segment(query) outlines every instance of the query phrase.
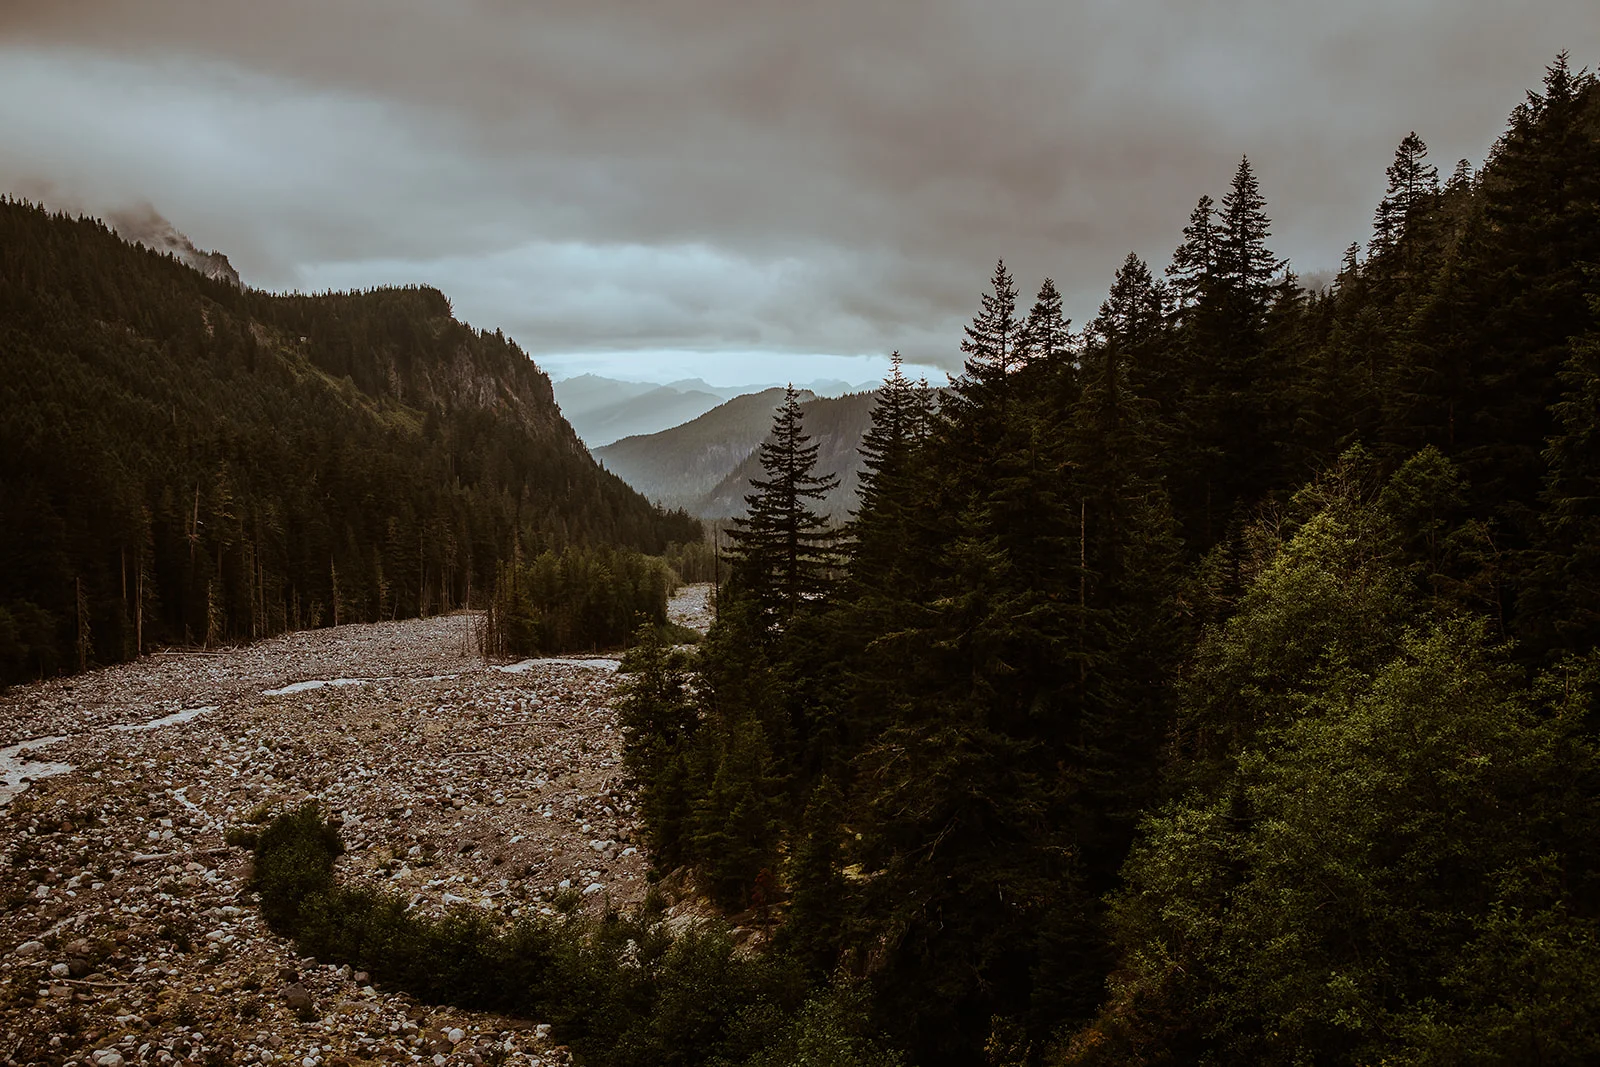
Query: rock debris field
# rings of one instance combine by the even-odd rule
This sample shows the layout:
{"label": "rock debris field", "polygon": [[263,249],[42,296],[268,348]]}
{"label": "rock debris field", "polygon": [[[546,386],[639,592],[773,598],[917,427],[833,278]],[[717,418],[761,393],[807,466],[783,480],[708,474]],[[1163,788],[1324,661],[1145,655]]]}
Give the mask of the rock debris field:
{"label": "rock debris field", "polygon": [[[373,1062],[550,1065],[568,1061],[539,1020],[516,1020],[424,1005],[353,972],[298,956],[289,942],[267,931],[245,886],[249,853],[224,841],[227,830],[314,797],[343,824],[342,880],[383,886],[429,915],[466,905],[512,917],[545,912],[558,891],[577,889],[591,907],[635,904],[645,896],[648,863],[636,845],[614,711],[616,659],[573,657],[486,665],[473,648],[474,615],[459,615],[289,634],[230,651],[152,655],[134,663],[11,690],[0,696],[0,1064],[277,1063],[314,1067]],[[709,622],[707,587],[691,585],[672,599],[673,620],[703,631]]]}

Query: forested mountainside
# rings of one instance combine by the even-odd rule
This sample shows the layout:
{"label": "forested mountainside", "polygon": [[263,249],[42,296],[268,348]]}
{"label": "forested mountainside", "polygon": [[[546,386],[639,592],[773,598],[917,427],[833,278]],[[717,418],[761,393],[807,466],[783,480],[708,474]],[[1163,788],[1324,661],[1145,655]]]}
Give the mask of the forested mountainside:
{"label": "forested mountainside", "polygon": [[[1305,292],[1271,250],[1267,201],[1247,160],[1220,201],[1201,198],[1164,274],[1129,256],[1095,319],[1073,331],[1048,280],[1030,311],[1002,264],[965,336],[966,368],[937,406],[898,376],[884,388],[866,443],[861,510],[842,560],[813,507],[822,472],[792,412],[763,459],[759,507],[737,528],[734,574],[699,652],[646,654],[625,710],[630,766],[656,865],[687,864],[724,906],[778,922],[771,1003],[853,1005],[914,1064],[1595,1063],[1600,1055],[1600,270],[1600,87],[1561,58],[1519,107],[1480,172],[1463,163],[1442,183],[1416,134],[1399,145],[1370,243],[1354,245],[1330,290]],[[738,1062],[745,1008],[730,1007],[696,1063]]]}
{"label": "forested mountainside", "polygon": [[230,642],[291,628],[443,611],[477,598],[501,559],[577,543],[606,542],[653,552],[700,537],[698,522],[660,510],[594,463],[555,407],[549,380],[512,341],[457,323],[443,294],[425,287],[313,296],[267,294],[211,279],[166,256],[125,244],[99,221],[63,217],[10,199],[0,203],[0,612],[0,680],[123,660],[160,642]]}
{"label": "forested mountainside", "polygon": [[[877,392],[865,392],[836,397],[817,397],[801,404],[806,431],[818,446],[817,472],[836,475],[838,480],[833,489],[816,502],[817,509],[835,522],[844,524],[856,506],[862,457],[858,449],[870,425]],[[693,514],[710,519],[721,519],[744,514],[751,481],[762,476],[759,453],[754,446],[746,457],[713,488],[688,508]]]}
{"label": "forested mountainside", "polygon": [[652,434],[626,438],[592,451],[602,464],[651,499],[669,507],[691,509],[758,446],[770,429],[773,412],[782,401],[784,390],[775,388],[736,397],[684,424]]}

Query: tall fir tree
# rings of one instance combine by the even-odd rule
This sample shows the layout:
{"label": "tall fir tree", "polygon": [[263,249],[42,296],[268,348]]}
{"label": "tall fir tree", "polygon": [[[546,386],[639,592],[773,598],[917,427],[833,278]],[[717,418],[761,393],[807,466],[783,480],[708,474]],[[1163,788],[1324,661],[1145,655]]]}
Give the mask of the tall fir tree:
{"label": "tall fir tree", "polygon": [[1399,241],[1412,214],[1426,208],[1440,191],[1437,168],[1427,161],[1427,146],[1413,130],[1401,142],[1396,151],[1394,161],[1386,170],[1388,182],[1387,190],[1376,211],[1374,221],[1374,235],[1368,249],[1371,254],[1379,255],[1392,249]]}
{"label": "tall fir tree", "polygon": [[1021,354],[1020,361],[1025,367],[1041,362],[1052,365],[1059,365],[1071,360],[1074,354],[1074,336],[1071,330],[1071,321],[1063,315],[1062,297],[1053,280],[1047,277],[1042,283],[1033,306],[1030,310],[1022,328],[1020,348]]}
{"label": "tall fir tree", "polygon": [[1002,260],[997,263],[991,279],[991,291],[981,295],[981,311],[966,327],[961,349],[964,355],[963,374],[952,389],[952,411],[988,409],[987,399],[994,394],[1001,401],[992,409],[1003,412],[1011,372],[1017,368],[1026,339],[1023,322],[1018,319],[1017,308],[1018,291],[1012,276]]}
{"label": "tall fir tree", "polygon": [[1202,194],[1183,231],[1184,241],[1174,253],[1165,275],[1171,280],[1179,312],[1197,305],[1216,279],[1219,265],[1219,238],[1215,203],[1210,196]]}
{"label": "tall fir tree", "polygon": [[754,492],[746,496],[747,514],[735,520],[729,532],[733,545],[735,580],[759,603],[769,619],[781,625],[789,620],[808,600],[823,593],[834,558],[834,534],[827,521],[813,506],[837,486],[838,474],[816,474],[819,446],[806,435],[797,391],[790,385],[774,417],[771,435],[760,445],[759,454],[764,477],[751,481]]}
{"label": "tall fir tree", "polygon": [[1219,281],[1225,288],[1260,312],[1264,312],[1272,287],[1273,280],[1286,264],[1273,256],[1266,243],[1271,234],[1271,223],[1266,214],[1266,202],[1248,157],[1243,157],[1237,167],[1229,192],[1223,198],[1218,216],[1217,263]]}
{"label": "tall fir tree", "polygon": [[1285,264],[1267,248],[1272,226],[1251,163],[1243,158],[1215,220],[1216,266],[1212,283],[1200,289],[1196,303],[1182,313],[1178,352],[1183,387],[1174,408],[1175,438],[1167,473],[1187,539],[1195,548],[1208,548],[1221,534],[1236,507],[1253,500],[1276,483],[1288,428],[1285,424],[1289,368],[1270,359],[1266,328]]}

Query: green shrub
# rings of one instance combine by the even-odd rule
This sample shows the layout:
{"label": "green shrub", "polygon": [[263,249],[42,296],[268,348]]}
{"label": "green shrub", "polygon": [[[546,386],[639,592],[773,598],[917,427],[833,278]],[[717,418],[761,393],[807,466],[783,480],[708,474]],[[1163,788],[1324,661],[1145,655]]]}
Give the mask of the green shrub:
{"label": "green shrub", "polygon": [[226,831],[224,840],[227,846],[253,849],[258,841],[259,831],[251,827],[233,827]]}
{"label": "green shrub", "polygon": [[278,816],[259,834],[255,847],[255,869],[251,887],[261,894],[263,917],[276,932],[291,934],[297,932],[301,925],[303,907],[328,893],[333,887],[332,863],[343,850],[337,832],[324,821],[315,802],[308,801],[295,811]]}
{"label": "green shrub", "polygon": [[348,963],[426,1002],[550,1021],[584,1062],[622,1067],[728,1067],[748,1061],[767,1067],[814,1062],[883,1067],[896,1063],[860,1034],[862,1012],[815,999],[804,969],[783,956],[746,957],[722,924],[702,924],[676,937],[667,930],[661,900],[653,896],[632,916],[612,911],[585,917],[574,894],[558,919],[525,919],[506,928],[474,909],[457,909],[439,920],[416,915],[395,894],[337,886],[332,865],[342,850],[337,833],[310,802],[273,820],[257,837],[253,885],[261,895],[262,912],[274,929],[295,939],[299,951],[326,961]]}

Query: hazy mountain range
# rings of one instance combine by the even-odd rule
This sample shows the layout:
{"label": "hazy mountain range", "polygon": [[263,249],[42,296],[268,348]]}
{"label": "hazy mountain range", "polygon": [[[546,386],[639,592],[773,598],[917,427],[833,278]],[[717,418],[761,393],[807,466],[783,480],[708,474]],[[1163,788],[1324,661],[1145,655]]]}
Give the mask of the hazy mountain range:
{"label": "hazy mountain range", "polygon": [[[785,396],[781,387],[736,397],[684,424],[651,434],[629,437],[592,450],[605,467],[652,500],[670,508],[682,508],[700,517],[721,518],[742,514],[750,479],[760,474],[758,447],[770,432],[774,412]],[[859,443],[869,424],[876,393],[860,392],[829,398],[805,390],[800,392],[806,431],[819,446],[817,472],[838,474],[841,482],[819,508],[841,520],[854,506],[860,466]]]}
{"label": "hazy mountain range", "polygon": [[[684,424],[735,398],[781,387],[780,382],[716,387],[700,379],[686,379],[664,384],[614,379],[592,374],[584,374],[554,382],[555,394],[564,416],[586,444],[595,449],[629,437],[647,435]],[[834,396],[876,388],[877,382],[854,385],[844,381],[827,379],[812,382],[799,387],[816,396]]]}

